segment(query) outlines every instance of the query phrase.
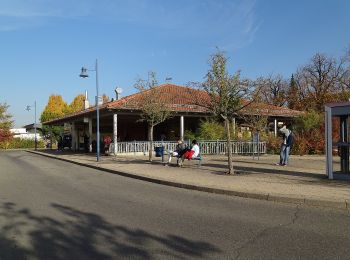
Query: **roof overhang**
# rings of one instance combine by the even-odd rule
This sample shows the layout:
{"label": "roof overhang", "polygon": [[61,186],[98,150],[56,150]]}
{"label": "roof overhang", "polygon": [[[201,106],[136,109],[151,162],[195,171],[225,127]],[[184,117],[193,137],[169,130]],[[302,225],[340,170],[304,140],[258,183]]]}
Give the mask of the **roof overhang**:
{"label": "roof overhang", "polygon": [[327,110],[327,108],[330,109],[332,117],[333,116],[343,116],[350,115],[350,102],[341,102],[337,103],[329,103],[325,105],[325,109]]}

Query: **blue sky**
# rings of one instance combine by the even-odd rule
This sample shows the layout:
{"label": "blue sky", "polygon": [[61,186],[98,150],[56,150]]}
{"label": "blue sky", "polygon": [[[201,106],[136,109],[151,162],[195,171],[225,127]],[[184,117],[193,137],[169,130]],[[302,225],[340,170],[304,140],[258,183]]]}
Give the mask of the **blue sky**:
{"label": "blue sky", "polygon": [[237,70],[241,70],[243,76],[253,78],[273,73],[282,75],[288,78],[300,66],[306,63],[317,51],[339,57],[350,44],[350,1],[343,0],[230,0],[122,0],[0,0],[0,64],[1,68],[0,85],[1,90],[0,101],[10,104],[9,112],[13,114],[16,127],[34,122],[34,113],[25,111],[26,105],[32,105],[36,99],[39,117],[51,94],[61,94],[68,103],[76,96],[88,89],[90,102],[95,94],[95,78],[82,79],[78,77],[82,65],[93,68],[95,59],[99,59],[100,92],[114,98],[115,86],[124,88],[123,96],[136,92],[133,86],[137,77],[147,78],[147,72],[151,70],[157,72],[159,83],[164,83],[166,77],[172,77],[172,83],[184,85],[191,81],[202,81],[208,67],[207,60],[217,47],[226,52],[230,59],[229,71],[233,73]]}

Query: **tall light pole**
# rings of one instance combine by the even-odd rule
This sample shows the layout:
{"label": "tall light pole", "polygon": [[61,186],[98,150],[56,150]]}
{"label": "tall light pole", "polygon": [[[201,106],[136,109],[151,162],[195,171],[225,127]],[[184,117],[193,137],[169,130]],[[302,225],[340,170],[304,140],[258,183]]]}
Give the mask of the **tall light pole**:
{"label": "tall light pole", "polygon": [[30,111],[33,106],[34,106],[34,115],[35,119],[34,122],[35,138],[35,150],[37,150],[37,129],[36,124],[37,126],[36,119],[36,101],[34,101],[34,105],[27,105],[26,110],[29,111]]}
{"label": "tall light pole", "polygon": [[97,162],[101,161],[100,160],[100,140],[99,121],[99,95],[98,76],[98,61],[96,58],[95,65],[95,69],[91,70],[89,70],[84,67],[81,68],[81,70],[80,77],[85,78],[89,77],[89,74],[88,76],[87,71],[95,71],[96,75],[96,94],[97,92],[96,101],[96,109],[97,121],[96,134],[97,152],[96,156],[97,158]]}

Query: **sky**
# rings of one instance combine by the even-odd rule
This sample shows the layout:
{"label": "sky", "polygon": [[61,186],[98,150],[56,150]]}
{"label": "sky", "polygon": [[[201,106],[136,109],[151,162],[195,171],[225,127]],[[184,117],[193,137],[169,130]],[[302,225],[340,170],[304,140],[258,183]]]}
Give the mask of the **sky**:
{"label": "sky", "polygon": [[14,127],[20,127],[34,122],[34,111],[25,111],[26,106],[37,104],[37,118],[42,112],[51,94],[60,94],[68,104],[78,95],[88,91],[91,103],[96,93],[95,72],[90,70],[90,78],[79,78],[80,68],[84,66],[93,70],[97,58],[98,66],[99,92],[114,98],[114,90],[117,86],[123,89],[122,96],[129,95],[137,91],[133,86],[138,78],[146,79],[149,71],[156,72],[159,83],[165,83],[168,77],[172,78],[171,83],[185,85],[191,82],[203,81],[208,68],[208,59],[218,49],[224,51],[229,58],[228,71],[233,74],[239,69],[243,77],[253,78],[275,74],[280,74],[287,78],[318,52],[339,58],[350,45],[350,1],[344,0],[150,0],[0,0],[0,103],[7,103],[15,121]]}

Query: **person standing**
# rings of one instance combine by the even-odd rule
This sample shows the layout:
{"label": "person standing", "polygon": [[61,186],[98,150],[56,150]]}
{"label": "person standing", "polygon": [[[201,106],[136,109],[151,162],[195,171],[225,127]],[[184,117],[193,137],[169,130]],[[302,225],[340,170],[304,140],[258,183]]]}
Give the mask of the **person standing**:
{"label": "person standing", "polygon": [[280,148],[280,161],[276,165],[284,166],[288,165],[290,148],[291,144],[289,143],[290,141],[289,137],[291,133],[291,131],[286,127],[288,126],[284,125],[279,130],[279,131],[282,135],[282,142]]}
{"label": "person standing", "polygon": [[111,137],[108,135],[106,136],[105,136],[103,140],[104,150],[105,155],[108,155],[109,151],[109,147],[112,141]]}

